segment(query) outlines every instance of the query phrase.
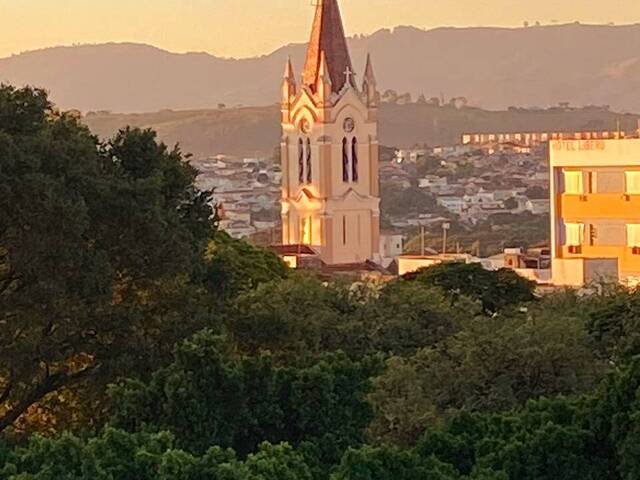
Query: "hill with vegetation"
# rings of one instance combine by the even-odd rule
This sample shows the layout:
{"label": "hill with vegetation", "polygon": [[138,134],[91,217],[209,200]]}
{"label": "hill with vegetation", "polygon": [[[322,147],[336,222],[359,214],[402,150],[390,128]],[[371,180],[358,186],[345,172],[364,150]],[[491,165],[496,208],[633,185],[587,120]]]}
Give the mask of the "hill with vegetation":
{"label": "hill with vegetation", "polygon": [[[637,94],[640,76],[640,25],[615,26],[570,24],[519,28],[441,28],[426,30],[410,27],[381,30],[370,35],[350,38],[349,43],[357,73],[363,70],[367,52],[372,53],[380,88],[429,97],[466,97],[470,104],[490,109],[505,109],[513,105],[546,107],[563,101],[578,105],[608,105],[619,111],[640,111],[640,99]],[[0,60],[0,80],[16,85],[30,84],[46,88],[60,107],[84,111],[107,110],[122,112],[146,112],[164,109],[185,109],[214,108],[221,102],[230,106],[272,104],[278,101],[282,74],[287,57],[292,56],[297,71],[302,70],[305,44],[288,45],[261,57],[241,59],[220,58],[206,53],[172,53],[150,46],[130,43],[58,47],[22,53]]]}
{"label": "hill with vegetation", "polygon": [[[456,108],[452,105],[440,106],[417,102],[408,104],[383,103],[380,108],[380,139],[382,144],[401,148],[424,144],[433,146],[457,144],[463,133],[478,132],[508,132],[617,130],[618,126],[625,131],[636,131],[639,116],[628,114],[624,115],[597,108],[568,109],[554,108],[542,110],[512,109],[508,111],[488,111],[472,107]],[[130,114],[118,114],[106,112],[95,112],[87,115],[82,119],[94,132],[103,138],[111,137],[119,129],[129,125],[142,128],[151,128],[157,131],[160,139],[171,145],[180,143],[184,151],[192,153],[198,157],[222,154],[253,156],[271,154],[279,142],[280,134],[279,106],[252,107],[205,110],[176,111],[166,110],[154,113]]]}

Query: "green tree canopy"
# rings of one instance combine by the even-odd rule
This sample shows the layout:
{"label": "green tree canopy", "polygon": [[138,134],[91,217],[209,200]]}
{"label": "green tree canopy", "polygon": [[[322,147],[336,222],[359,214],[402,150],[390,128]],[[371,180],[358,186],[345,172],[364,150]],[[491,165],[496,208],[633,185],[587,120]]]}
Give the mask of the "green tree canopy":
{"label": "green tree canopy", "polygon": [[115,387],[112,392],[116,409],[112,424],[130,431],[142,431],[148,428],[167,430],[175,435],[179,446],[193,452],[202,452],[212,445],[233,448],[241,454],[251,453],[262,441],[288,442],[295,446],[307,441],[322,446],[320,454],[336,461],[347,446],[363,443],[365,430],[371,418],[371,410],[366,400],[370,387],[370,378],[381,367],[377,359],[355,362],[341,354],[327,355],[305,365],[278,367],[268,355],[234,358],[230,350],[232,346],[225,338],[203,331],[177,349],[173,364],[157,372],[149,383],[130,381]]}
{"label": "green tree canopy", "polygon": [[508,410],[525,404],[528,400],[547,396],[584,394],[592,390],[602,377],[606,367],[591,350],[582,319],[562,315],[548,307],[558,304],[551,299],[550,305],[542,305],[515,316],[473,319],[467,322],[460,331],[433,346],[422,349],[415,356],[404,359],[390,359],[386,372],[375,380],[375,387],[370,397],[376,415],[370,429],[376,439],[400,444],[412,444],[424,429],[433,425],[457,411],[472,411],[491,412]]}
{"label": "green tree canopy", "polygon": [[407,279],[442,288],[453,295],[465,295],[482,303],[483,308],[486,312],[493,313],[507,307],[535,300],[534,294],[535,284],[525,279],[512,270],[508,269],[502,269],[494,272],[484,269],[480,263],[467,264],[454,262],[455,263],[445,263],[424,269],[417,273],[408,275]]}
{"label": "green tree canopy", "polygon": [[147,364],[153,357],[139,347],[147,342],[155,348],[173,344],[171,334],[164,338],[156,333],[171,331],[171,308],[156,301],[176,289],[194,272],[212,230],[209,195],[195,188],[196,170],[184,161],[181,151],[156,143],[154,132],[124,129],[109,144],[102,144],[74,118],[54,110],[43,91],[1,86],[0,97],[0,432],[13,424],[31,405],[61,388],[101,374],[110,376],[133,351]]}
{"label": "green tree canopy", "polygon": [[262,249],[255,247],[244,241],[231,238],[226,232],[218,231],[208,246],[205,256],[206,260],[205,280],[208,290],[224,301],[228,301],[240,294],[255,289],[261,284],[286,278],[289,272],[287,267],[277,255]]}

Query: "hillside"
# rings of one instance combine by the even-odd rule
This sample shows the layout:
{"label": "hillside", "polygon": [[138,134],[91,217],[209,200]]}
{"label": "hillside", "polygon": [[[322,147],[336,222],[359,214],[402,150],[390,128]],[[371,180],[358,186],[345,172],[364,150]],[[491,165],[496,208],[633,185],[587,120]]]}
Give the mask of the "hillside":
{"label": "hillside", "polygon": [[[490,109],[504,109],[511,105],[546,106],[566,101],[579,105],[605,104],[621,111],[640,111],[640,25],[616,26],[595,26],[573,24],[510,29],[504,28],[443,28],[427,31],[411,27],[399,27],[349,39],[357,71],[362,69],[366,52],[372,52],[381,88],[432,96],[465,96],[475,105]],[[0,80],[19,85],[27,83],[44,87],[51,91],[52,97],[62,108],[127,112],[155,111],[167,108],[180,109],[212,108],[221,103],[229,105],[267,105],[277,102],[282,71],[287,56],[291,55],[297,69],[301,70],[305,44],[289,45],[263,57],[244,59],[223,59],[204,53],[175,54],[145,45],[131,44],[95,45],[51,48],[25,53],[0,60]]]}
{"label": "hillside", "polygon": [[[616,130],[618,119],[623,130],[632,131],[636,128],[638,115],[621,115],[597,109],[529,111],[487,111],[475,108],[458,109],[421,104],[398,105],[382,104],[380,111],[380,138],[382,144],[397,147],[408,147],[424,143],[431,145],[454,144],[464,132],[511,132],[555,130],[559,131]],[[207,156],[219,153],[253,156],[270,154],[278,143],[280,135],[279,110],[276,106],[215,110],[165,111],[143,114],[125,114],[93,113],[84,118],[85,123],[97,134],[103,138],[111,136],[118,129],[128,125],[154,128],[159,134],[160,138],[169,144],[180,143],[184,150],[198,156]]]}

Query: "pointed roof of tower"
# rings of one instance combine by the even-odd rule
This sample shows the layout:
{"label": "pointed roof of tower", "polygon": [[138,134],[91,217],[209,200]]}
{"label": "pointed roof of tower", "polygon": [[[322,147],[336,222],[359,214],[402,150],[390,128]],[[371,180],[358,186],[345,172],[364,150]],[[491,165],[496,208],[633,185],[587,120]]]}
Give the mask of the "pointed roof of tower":
{"label": "pointed roof of tower", "polygon": [[365,82],[374,82],[375,84],[375,76],[371,59],[371,57],[370,53],[367,54],[366,65],[364,75],[363,77]]}
{"label": "pointed roof of tower", "polygon": [[355,87],[353,76],[349,76],[346,72],[352,72],[353,70],[345,36],[339,8],[337,0],[317,0],[318,2],[310,41],[307,53],[306,61],[301,80],[314,91],[320,74],[323,51],[326,58],[326,67],[330,76],[333,92],[339,92],[345,84],[348,76],[350,79],[350,83]]}
{"label": "pointed roof of tower", "polygon": [[295,83],[295,75],[291,57],[288,57],[287,63],[285,67],[284,78],[286,80],[293,80]]}

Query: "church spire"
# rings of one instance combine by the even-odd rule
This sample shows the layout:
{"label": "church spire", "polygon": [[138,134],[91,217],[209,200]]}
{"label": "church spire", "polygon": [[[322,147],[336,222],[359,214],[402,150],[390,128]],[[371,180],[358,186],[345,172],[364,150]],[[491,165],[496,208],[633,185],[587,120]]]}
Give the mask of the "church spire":
{"label": "church spire", "polygon": [[364,76],[364,84],[371,84],[375,85],[376,81],[375,80],[375,76],[374,72],[370,53],[367,54]]}
{"label": "church spire", "polygon": [[353,70],[345,36],[339,8],[337,0],[317,0],[316,12],[305,65],[302,76],[302,82],[315,92],[321,72],[322,54],[326,56],[326,68],[330,77],[333,92],[340,92],[348,79],[352,86],[356,87],[353,78],[344,73]]}
{"label": "church spire", "polygon": [[325,52],[322,51],[318,78],[315,91],[317,95],[321,100],[321,104],[325,105],[329,104],[330,99],[332,92],[332,83],[330,73],[328,69],[328,64]]}
{"label": "church spire", "polygon": [[376,81],[372,63],[370,54],[367,54],[366,66],[363,80],[362,89],[363,93],[365,94],[367,99],[367,103],[369,107],[373,107],[377,106],[378,96]]}
{"label": "church spire", "polygon": [[291,59],[289,56],[285,69],[282,87],[282,102],[283,106],[288,106],[291,100],[296,94],[297,87],[296,84],[295,75]]}

